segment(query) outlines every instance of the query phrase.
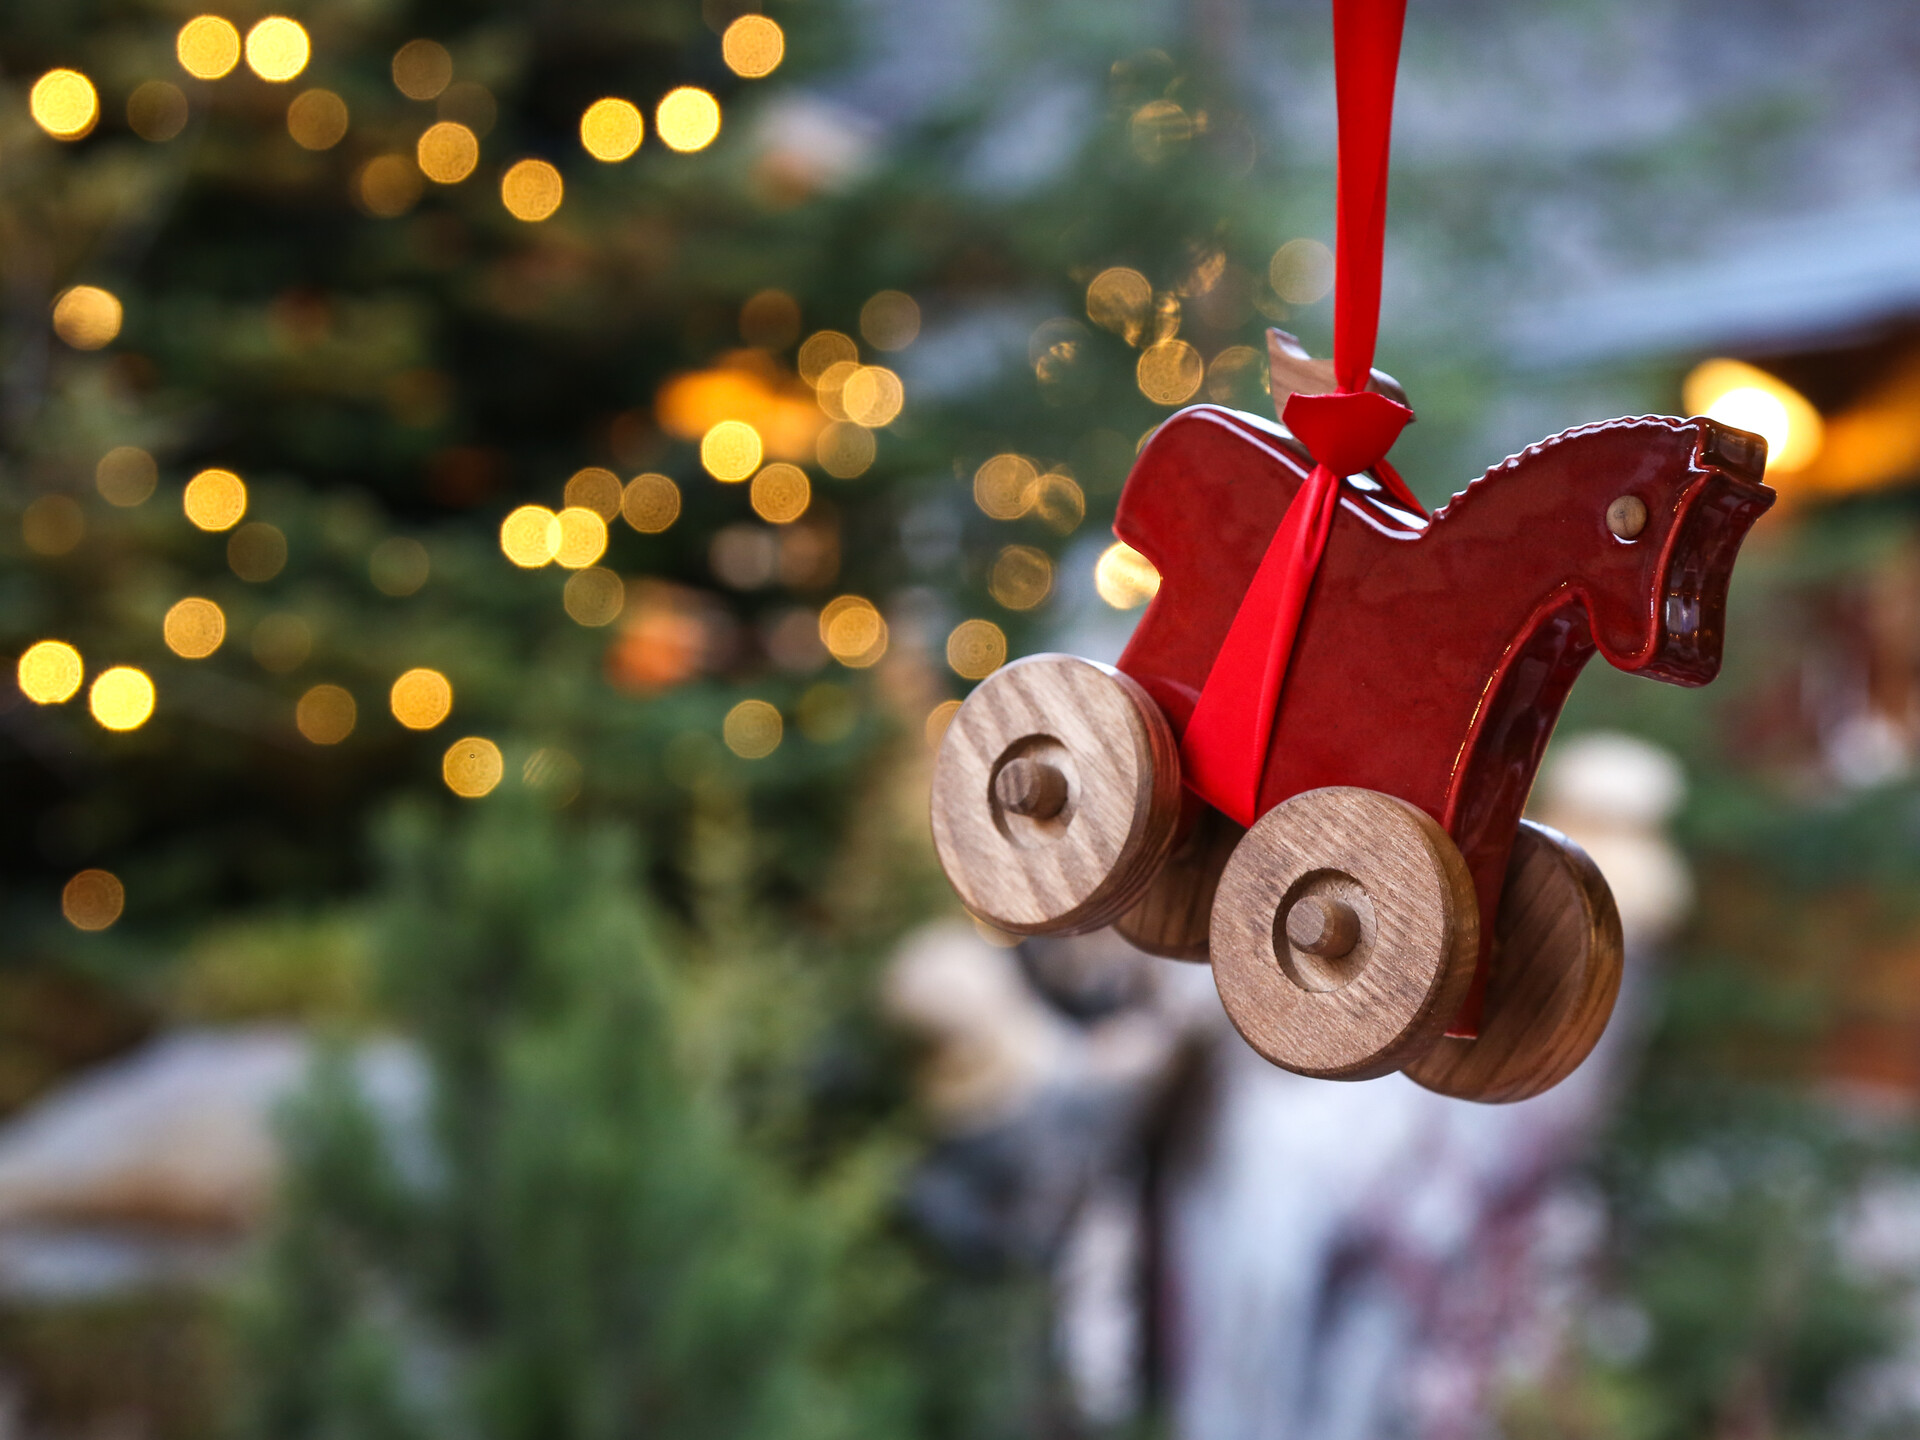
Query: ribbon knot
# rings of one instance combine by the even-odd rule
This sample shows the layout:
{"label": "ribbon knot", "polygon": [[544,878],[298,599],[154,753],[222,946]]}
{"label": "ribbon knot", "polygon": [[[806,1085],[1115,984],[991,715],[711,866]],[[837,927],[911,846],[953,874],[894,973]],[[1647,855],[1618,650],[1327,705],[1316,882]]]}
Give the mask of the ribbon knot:
{"label": "ribbon knot", "polygon": [[1288,398],[1281,417],[1286,426],[1306,446],[1316,462],[1342,478],[1371,469],[1383,460],[1413,416],[1412,410],[1375,391],[1365,391],[1360,393],[1294,394]]}

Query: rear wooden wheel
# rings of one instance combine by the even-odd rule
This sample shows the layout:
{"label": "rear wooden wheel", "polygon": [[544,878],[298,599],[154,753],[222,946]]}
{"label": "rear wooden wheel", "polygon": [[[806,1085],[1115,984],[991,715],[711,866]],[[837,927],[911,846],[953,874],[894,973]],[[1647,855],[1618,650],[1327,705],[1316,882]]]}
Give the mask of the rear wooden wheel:
{"label": "rear wooden wheel", "polygon": [[1110,667],[1067,655],[1037,655],[1003,667],[978,686],[953,719],[939,749],[932,789],[932,829],[940,862],[967,909],[998,929],[1021,934],[1082,934],[1109,924],[1139,899],[1170,848],[1181,801],[1177,746],[1162,712],[1133,680]]}
{"label": "rear wooden wheel", "polygon": [[1303,793],[1273,808],[1248,831],[1228,861],[1213,902],[1210,951],[1217,987],[1234,1026],[1258,1052],[1282,1068],[1321,1078],[1360,1079],[1391,1073],[1422,1053],[1438,1039],[1470,987],[1477,956],[1477,909],[1472,881],[1457,847],[1433,819],[1409,803],[1375,791],[1332,787]]}
{"label": "rear wooden wheel", "polygon": [[1445,1038],[1404,1068],[1409,1076],[1427,1088],[1453,1097],[1493,1103],[1518,1101],[1543,1093],[1571,1074],[1593,1049],[1611,1016],[1622,976],[1623,944],[1618,913],[1606,881],[1585,851],[1556,831],[1522,821],[1508,867],[1496,923],[1496,939],[1480,1034],[1475,1039]]}
{"label": "rear wooden wheel", "polygon": [[1165,958],[1202,962],[1208,960],[1211,909],[1223,869],[1244,831],[1219,811],[1203,806],[1185,839],[1175,848],[1153,878],[1141,900],[1113,923],[1117,933],[1144,952]]}

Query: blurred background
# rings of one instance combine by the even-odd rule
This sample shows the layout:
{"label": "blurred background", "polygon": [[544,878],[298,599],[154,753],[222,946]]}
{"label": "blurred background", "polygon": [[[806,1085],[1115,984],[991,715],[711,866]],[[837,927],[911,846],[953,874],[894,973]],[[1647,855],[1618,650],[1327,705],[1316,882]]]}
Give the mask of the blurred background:
{"label": "blurred background", "polygon": [[1324,0],[289,0],[285,15],[247,0],[10,0],[0,24],[0,649],[15,668],[0,703],[0,1436],[10,1440],[1175,1436],[1188,1440],[1901,1436],[1920,1432],[1920,183],[1920,32],[1905,1],[1414,0],[1401,76],[1381,352],[1420,416],[1394,458],[1431,503],[1537,438],[1616,413],[1708,413],[1768,435],[1780,501],[1741,557],[1721,680],[1689,693],[1594,668],[1577,688],[1532,804],[1599,859],[1626,917],[1630,977],[1609,1038],[1572,1082],[1523,1106],[1474,1108],[1389,1080],[1328,1085],[1268,1069],[1226,1027],[1204,968],[1146,959],[1108,936],[1015,945],[960,916],[933,862],[924,815],[932,746],[970,684],[1035,649],[1115,657],[1157,578],[1107,530],[1136,446],[1176,406],[1205,400],[1266,414],[1264,327],[1330,350],[1334,109]]}

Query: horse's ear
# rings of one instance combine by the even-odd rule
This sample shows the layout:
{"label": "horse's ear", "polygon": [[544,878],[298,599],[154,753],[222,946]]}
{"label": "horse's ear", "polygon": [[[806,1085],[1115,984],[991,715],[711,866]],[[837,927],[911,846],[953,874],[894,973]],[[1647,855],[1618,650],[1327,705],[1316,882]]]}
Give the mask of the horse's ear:
{"label": "horse's ear", "polygon": [[[1277,416],[1283,413],[1287,400],[1292,393],[1321,394],[1337,391],[1338,383],[1331,360],[1313,360],[1296,336],[1277,328],[1268,328],[1267,337],[1272,395]],[[1392,376],[1373,368],[1369,388],[1411,409],[1405,390]]]}

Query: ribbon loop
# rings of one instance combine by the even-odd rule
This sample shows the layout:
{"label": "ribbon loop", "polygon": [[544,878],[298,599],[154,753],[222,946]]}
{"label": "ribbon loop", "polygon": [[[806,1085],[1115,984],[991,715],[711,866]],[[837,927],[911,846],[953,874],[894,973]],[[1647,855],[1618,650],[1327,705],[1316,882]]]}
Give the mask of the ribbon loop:
{"label": "ribbon loop", "polygon": [[[1191,791],[1244,826],[1253,823],[1281,692],[1298,630],[1337,509],[1343,477],[1384,465],[1384,457],[1411,416],[1409,409],[1368,389],[1377,335],[1393,97],[1406,0],[1332,0],[1339,134],[1334,364],[1338,393],[1290,395],[1281,418],[1315,457],[1316,467],[1296,494],[1235,614],[1182,737],[1183,780]],[[1388,466],[1390,494],[1412,500]]]}

